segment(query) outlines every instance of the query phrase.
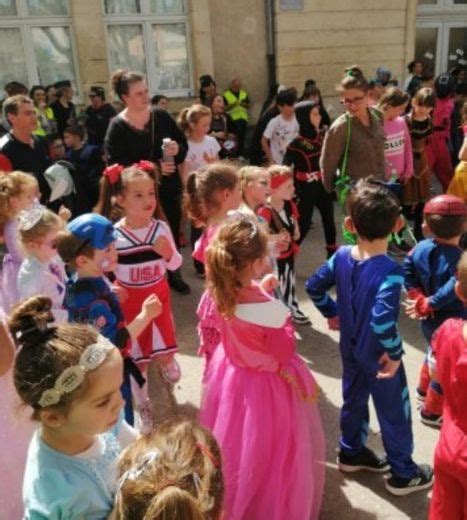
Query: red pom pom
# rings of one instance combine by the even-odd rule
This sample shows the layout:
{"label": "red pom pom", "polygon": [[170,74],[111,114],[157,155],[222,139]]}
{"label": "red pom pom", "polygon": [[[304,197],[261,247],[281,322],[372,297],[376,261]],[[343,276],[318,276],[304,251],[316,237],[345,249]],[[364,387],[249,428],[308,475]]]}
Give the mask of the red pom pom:
{"label": "red pom pom", "polygon": [[138,161],[140,162],[134,164],[134,166],[141,170],[142,170],[149,173],[152,172],[154,172],[154,165],[152,162],[145,160]]}
{"label": "red pom pom", "polygon": [[109,181],[110,184],[115,184],[119,179],[121,174],[124,169],[125,168],[121,165],[120,164],[116,163],[105,168],[103,175],[107,177]]}

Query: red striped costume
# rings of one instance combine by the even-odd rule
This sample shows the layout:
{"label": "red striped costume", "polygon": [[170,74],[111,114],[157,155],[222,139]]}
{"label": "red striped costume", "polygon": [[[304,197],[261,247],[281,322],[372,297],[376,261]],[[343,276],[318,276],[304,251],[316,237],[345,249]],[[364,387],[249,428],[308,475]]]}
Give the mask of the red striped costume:
{"label": "red striped costume", "polygon": [[[128,291],[128,297],[122,304],[122,308],[126,322],[131,322],[140,312],[144,300],[151,294],[156,294],[163,305],[162,313],[156,318],[152,322],[132,344],[132,357],[137,362],[148,361],[155,356],[170,353],[177,351],[174,324],[171,307],[170,291],[165,274],[167,270],[176,270],[181,266],[182,258],[176,247],[168,225],[163,221],[152,219],[147,227],[136,229],[130,229],[122,225],[120,220],[115,226],[118,236],[116,243],[118,254],[118,266],[115,272],[118,284]],[[173,254],[170,260],[166,262],[153,248],[154,242],[161,236],[166,237],[172,246]]]}

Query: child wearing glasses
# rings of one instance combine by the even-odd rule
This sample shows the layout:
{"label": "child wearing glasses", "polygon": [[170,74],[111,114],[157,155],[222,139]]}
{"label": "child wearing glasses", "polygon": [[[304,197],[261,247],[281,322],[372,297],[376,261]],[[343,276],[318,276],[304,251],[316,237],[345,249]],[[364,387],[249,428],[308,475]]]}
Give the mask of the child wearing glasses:
{"label": "child wearing glasses", "polygon": [[52,303],[51,310],[57,322],[67,322],[67,312],[63,306],[66,276],[64,266],[57,254],[57,236],[63,225],[62,219],[56,214],[42,206],[36,205],[31,209],[20,214],[18,227],[21,244],[25,252],[25,257],[18,272],[17,283],[20,301],[39,294],[49,297]]}

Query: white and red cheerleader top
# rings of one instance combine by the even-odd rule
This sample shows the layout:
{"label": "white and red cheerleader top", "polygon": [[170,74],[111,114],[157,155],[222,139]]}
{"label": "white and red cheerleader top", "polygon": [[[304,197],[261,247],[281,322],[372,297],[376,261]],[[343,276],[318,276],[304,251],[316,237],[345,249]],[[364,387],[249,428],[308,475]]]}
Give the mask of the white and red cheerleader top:
{"label": "white and red cheerleader top", "polygon": [[[118,254],[118,264],[115,273],[119,283],[123,286],[130,288],[146,288],[158,283],[165,278],[166,270],[176,270],[181,266],[182,256],[178,251],[169,227],[166,223],[152,218],[148,226],[137,229],[130,229],[122,224],[123,219],[114,225],[117,234],[116,247]],[[173,248],[173,254],[169,261],[165,261],[153,248],[154,242],[161,236],[165,236]]]}

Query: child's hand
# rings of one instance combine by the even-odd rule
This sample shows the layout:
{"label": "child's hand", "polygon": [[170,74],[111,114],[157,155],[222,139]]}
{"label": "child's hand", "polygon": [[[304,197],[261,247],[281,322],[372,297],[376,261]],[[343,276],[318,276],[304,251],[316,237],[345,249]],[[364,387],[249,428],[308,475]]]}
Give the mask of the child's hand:
{"label": "child's hand", "polygon": [[290,235],[286,230],[282,230],[277,236],[276,246],[279,253],[281,253],[285,251],[287,251],[290,246],[291,239]]}
{"label": "child's hand", "polygon": [[167,238],[163,236],[159,236],[153,244],[153,248],[156,253],[163,257],[164,261],[168,261],[172,258],[173,252],[172,246]]}
{"label": "child's hand", "polygon": [[339,331],[340,329],[340,324],[339,317],[337,316],[330,318],[327,319],[329,329],[335,331]]}
{"label": "child's hand", "polygon": [[176,170],[176,166],[174,162],[164,161],[160,161],[160,167],[162,175],[169,175],[175,172]]}
{"label": "child's hand", "polygon": [[63,222],[66,223],[69,221],[72,215],[71,212],[66,206],[62,205],[61,205],[58,212],[58,215]]}
{"label": "child's hand", "polygon": [[401,360],[393,360],[389,357],[387,353],[385,353],[380,357],[379,362],[381,369],[377,372],[376,379],[388,379],[393,378],[396,373],[401,363]]}
{"label": "child's hand", "polygon": [[279,286],[279,283],[275,275],[271,273],[269,273],[264,276],[260,283],[261,288],[265,291],[269,293],[273,291]]}
{"label": "child's hand", "polygon": [[144,301],[142,305],[142,311],[148,318],[153,319],[160,315],[163,309],[162,304],[159,299],[155,294],[151,294],[151,295],[147,297]]}
{"label": "child's hand", "polygon": [[128,292],[124,287],[117,285],[111,287],[113,291],[116,295],[120,303],[121,304],[125,302],[128,298]]}
{"label": "child's hand", "polygon": [[206,151],[203,155],[203,159],[209,164],[218,161],[218,156],[216,155],[209,155]]}
{"label": "child's hand", "polygon": [[416,300],[406,299],[408,300],[403,301],[402,304],[404,306],[406,315],[411,319],[418,320],[422,319],[420,315],[418,313],[416,309]]}

